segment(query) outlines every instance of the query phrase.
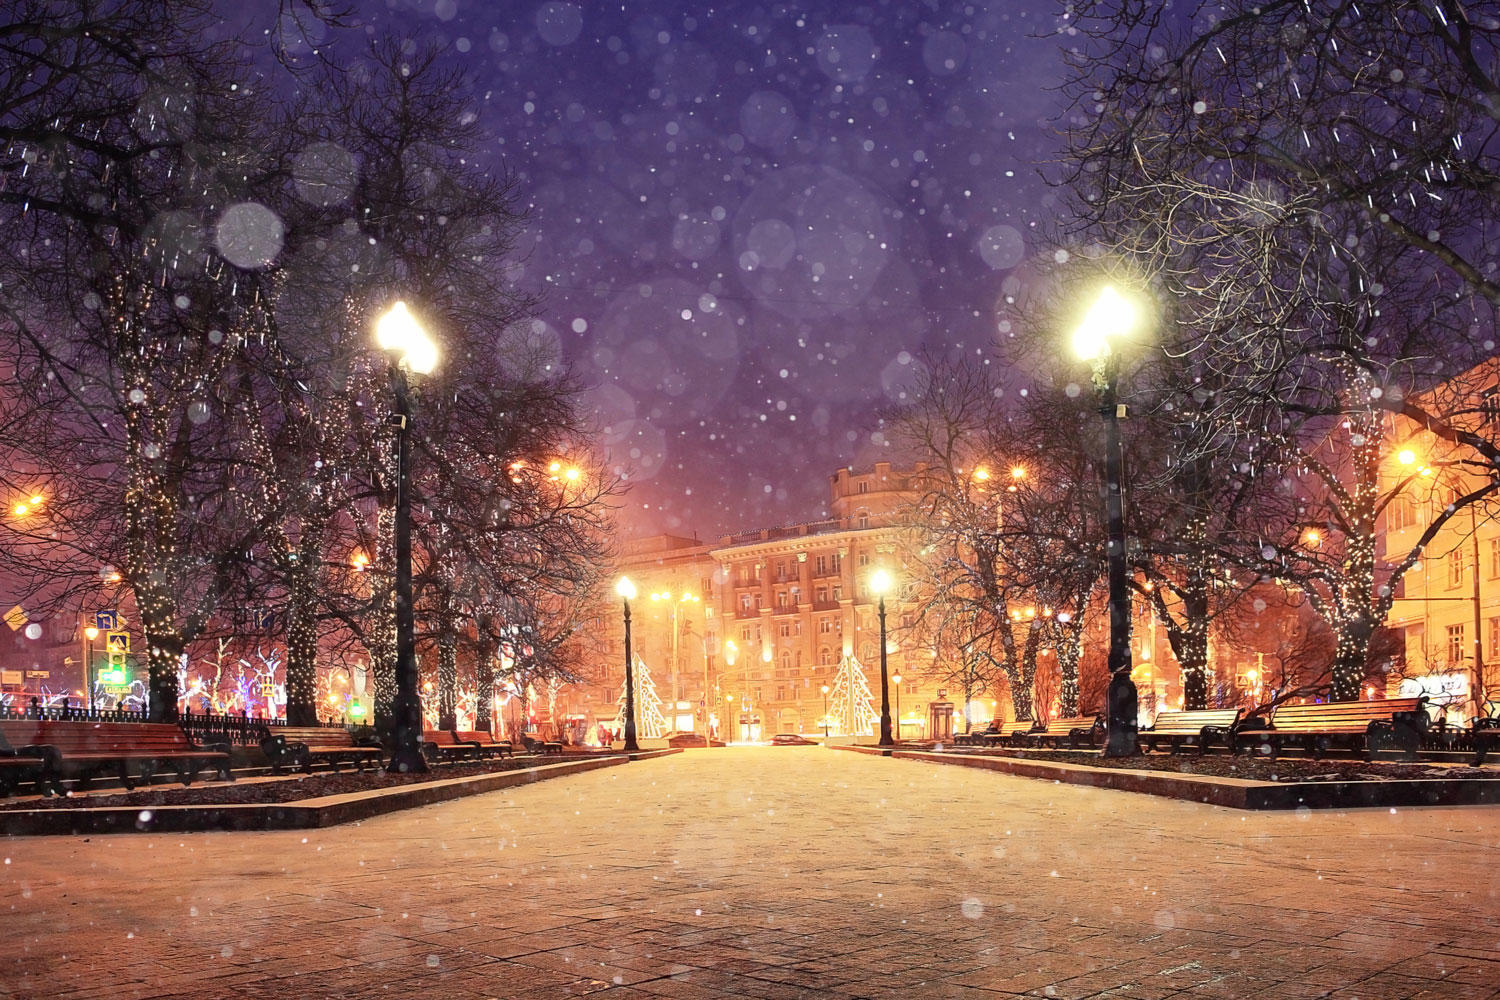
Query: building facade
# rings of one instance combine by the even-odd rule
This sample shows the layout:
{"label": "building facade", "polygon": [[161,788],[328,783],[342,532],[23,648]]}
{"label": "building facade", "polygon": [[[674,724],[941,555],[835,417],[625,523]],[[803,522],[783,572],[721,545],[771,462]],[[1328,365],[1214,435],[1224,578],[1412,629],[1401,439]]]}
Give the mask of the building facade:
{"label": "building facade", "polygon": [[[1484,703],[1500,686],[1500,522],[1496,522],[1494,499],[1464,506],[1440,526],[1399,582],[1388,625],[1401,631],[1405,662],[1396,665],[1388,683],[1388,697],[1428,694],[1432,704],[1443,708],[1450,721],[1460,725],[1486,709]],[[1388,568],[1407,558],[1440,511],[1489,481],[1480,468],[1463,463],[1474,454],[1409,421],[1398,418],[1391,423],[1380,476],[1381,497],[1388,498],[1380,519],[1381,558]],[[1446,421],[1494,441],[1500,434],[1500,366],[1492,360],[1454,379],[1418,400],[1426,411],[1447,415]]]}
{"label": "building facade", "polygon": [[[868,587],[873,572],[884,568],[897,581],[897,592],[887,596],[887,657],[893,721],[904,739],[930,735],[936,715],[953,712],[946,685],[933,677],[931,653],[901,648],[900,629],[911,621],[912,575],[904,566],[892,517],[911,494],[913,470],[900,470],[885,461],[864,469],[842,469],[830,476],[828,518],[737,532],[708,543],[676,536],[656,536],[627,544],[618,569],[634,581],[639,596],[632,603],[632,646],[647,664],[671,728],[713,733],[728,740],[760,740],[779,733],[822,734],[828,713],[824,687],[833,688],[841,659],[852,655],[862,666],[876,712],[880,711],[878,602]],[[608,684],[574,689],[573,713],[591,711],[601,722],[614,717],[623,678],[623,625],[606,624],[610,634],[600,675]],[[992,693],[976,700],[986,718],[996,710]]]}

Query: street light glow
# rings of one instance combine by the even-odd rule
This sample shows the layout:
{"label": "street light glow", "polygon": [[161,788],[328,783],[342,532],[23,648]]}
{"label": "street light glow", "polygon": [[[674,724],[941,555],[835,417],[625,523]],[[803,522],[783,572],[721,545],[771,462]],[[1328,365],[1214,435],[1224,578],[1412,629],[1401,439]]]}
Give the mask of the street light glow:
{"label": "street light glow", "polygon": [[1082,360],[1100,360],[1111,354],[1111,339],[1129,336],[1139,324],[1140,312],[1137,306],[1110,285],[1105,285],[1073,334],[1073,349]]}
{"label": "street light glow", "polygon": [[1418,458],[1412,449],[1408,448],[1400,451],[1397,456],[1399,462],[1403,465],[1411,465],[1415,463]]}
{"label": "street light glow", "polygon": [[87,639],[91,641],[97,638],[99,633],[99,629],[93,626],[85,627],[84,633]]}
{"label": "street light glow", "polygon": [[884,595],[890,591],[892,584],[892,577],[885,569],[878,569],[872,573],[869,583],[870,590],[877,595]]}
{"label": "street light glow", "polygon": [[617,582],[615,588],[617,595],[627,600],[635,598],[637,592],[634,584],[627,576],[621,576]]}
{"label": "street light glow", "polygon": [[376,330],[377,342],[383,351],[399,355],[397,363],[418,374],[429,374],[435,369],[437,361],[437,347],[403,301],[398,301],[377,321]]}

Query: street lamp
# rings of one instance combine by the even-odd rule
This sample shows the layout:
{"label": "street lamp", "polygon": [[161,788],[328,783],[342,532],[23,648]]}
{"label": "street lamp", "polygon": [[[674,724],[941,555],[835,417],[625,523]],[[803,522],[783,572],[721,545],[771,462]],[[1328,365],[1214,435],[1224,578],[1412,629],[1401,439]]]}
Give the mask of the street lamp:
{"label": "street lamp", "polygon": [[1130,650],[1131,610],[1127,579],[1125,551],[1123,457],[1119,422],[1126,408],[1118,402],[1119,355],[1110,342],[1129,337],[1141,324],[1141,309],[1111,286],[1104,286],[1073,334],[1073,347],[1081,359],[1092,362],[1094,383],[1099,397],[1099,411],[1105,422],[1105,466],[1110,625],[1109,670],[1111,674],[1107,695],[1108,735],[1105,756],[1132,756],[1137,752],[1138,696],[1131,674],[1131,654]]}
{"label": "street lamp", "polygon": [[823,726],[825,733],[825,741],[829,736],[828,705],[828,696],[830,689],[827,684],[821,686],[821,691],[823,698]]}
{"label": "street lamp", "polygon": [[83,629],[84,639],[82,653],[82,664],[88,698],[88,707],[91,714],[94,710],[95,704],[94,679],[92,667],[92,642],[97,639],[100,630],[94,626],[88,626]]}
{"label": "street lamp", "polygon": [[635,587],[628,577],[622,576],[617,582],[615,589],[623,603],[623,610],[625,645],[625,744],[624,748],[626,752],[639,752],[636,733],[631,642],[631,623],[630,600],[634,598],[637,592]]}
{"label": "street lamp", "polygon": [[879,746],[894,746],[890,708],[889,685],[887,662],[887,632],[885,595],[892,587],[892,576],[884,569],[877,569],[871,576],[869,583],[870,590],[877,595],[880,638],[880,662],[882,707],[881,712]]}
{"label": "street lamp", "polygon": [[437,348],[403,302],[398,301],[376,322],[376,340],[389,359],[389,376],[397,407],[390,420],[397,437],[396,511],[395,516],[396,692],[391,711],[391,768],[400,772],[420,772],[428,770],[420,751],[423,721],[415,647],[415,628],[411,562],[410,436],[412,417],[408,372],[424,375],[433,372],[437,361]]}

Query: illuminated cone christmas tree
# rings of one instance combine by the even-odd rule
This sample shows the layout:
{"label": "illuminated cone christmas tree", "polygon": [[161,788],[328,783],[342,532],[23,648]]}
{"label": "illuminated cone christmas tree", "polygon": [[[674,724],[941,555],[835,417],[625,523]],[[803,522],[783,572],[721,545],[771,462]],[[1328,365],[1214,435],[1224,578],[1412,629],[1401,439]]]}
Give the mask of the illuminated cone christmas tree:
{"label": "illuminated cone christmas tree", "polygon": [[[667,730],[666,721],[661,712],[661,699],[657,693],[648,665],[636,654],[633,666],[638,735],[642,738],[661,738]],[[623,685],[618,704],[618,710],[614,725],[616,732],[623,733],[625,722],[625,689]]]}
{"label": "illuminated cone christmas tree", "polygon": [[873,706],[873,696],[862,664],[850,653],[844,655],[840,661],[834,684],[829,696],[829,717],[830,735],[868,735],[873,734],[881,716]]}

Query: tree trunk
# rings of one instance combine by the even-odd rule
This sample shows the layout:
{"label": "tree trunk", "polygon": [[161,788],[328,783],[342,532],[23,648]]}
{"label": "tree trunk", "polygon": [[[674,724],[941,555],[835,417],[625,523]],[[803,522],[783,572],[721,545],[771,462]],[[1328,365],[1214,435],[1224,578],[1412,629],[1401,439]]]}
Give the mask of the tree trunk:
{"label": "tree trunk", "polygon": [[1071,622],[1062,626],[1057,651],[1061,673],[1060,712],[1065,717],[1076,716],[1079,711],[1079,665],[1082,649],[1081,623],[1076,626]]}
{"label": "tree trunk", "polygon": [[451,730],[457,728],[457,692],[458,670],[457,665],[458,635],[453,621],[445,616],[443,628],[438,645],[439,656],[438,675],[439,704],[438,711],[438,729]]}
{"label": "tree trunk", "polygon": [[296,563],[291,566],[287,612],[286,720],[290,726],[311,726],[317,724],[316,683],[318,575],[322,552],[322,527],[304,521],[298,547]]}
{"label": "tree trunk", "polygon": [[390,710],[396,694],[396,629],[394,588],[395,510],[392,506],[381,506],[377,518],[377,559],[373,562],[388,572],[380,575],[372,603],[373,622],[369,647],[374,693],[373,721],[377,732],[387,732],[390,727]]}
{"label": "tree trunk", "polygon": [[1189,576],[1183,596],[1183,627],[1179,630],[1177,639],[1171,643],[1183,675],[1184,695],[1184,707],[1188,710],[1200,710],[1208,708],[1207,669],[1209,626],[1209,595],[1207,581],[1199,570]]}
{"label": "tree trunk", "polygon": [[1015,721],[1029,721],[1035,718],[1031,687],[1029,683],[1023,681],[1018,670],[1008,662],[1006,666]]}
{"label": "tree trunk", "polygon": [[148,622],[144,629],[148,652],[148,720],[152,722],[175,722],[178,718],[178,701],[179,695],[178,676],[182,661],[183,645],[180,638],[174,633],[164,634]]}

